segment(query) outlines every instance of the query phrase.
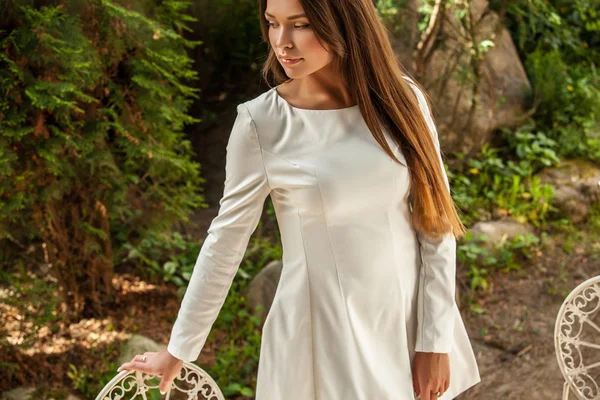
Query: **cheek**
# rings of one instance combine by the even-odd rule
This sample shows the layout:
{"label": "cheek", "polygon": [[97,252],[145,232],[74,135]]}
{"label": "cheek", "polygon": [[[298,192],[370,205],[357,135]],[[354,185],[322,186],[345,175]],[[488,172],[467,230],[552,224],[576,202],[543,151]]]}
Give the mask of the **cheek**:
{"label": "cheek", "polygon": [[[298,31],[295,35],[288,37],[290,41],[301,55],[306,58],[324,58],[329,54],[317,39],[316,35],[311,31]],[[269,40],[272,48],[277,48],[276,44],[278,40],[278,33],[272,29],[269,32]]]}
{"label": "cheek", "polygon": [[276,48],[276,37],[272,29],[269,29],[268,31],[268,35],[271,46],[271,47]]}
{"label": "cheek", "polygon": [[320,62],[320,63],[330,61],[332,58],[331,54],[323,46],[317,39],[315,35],[311,34],[302,40],[302,46],[300,49],[303,54],[308,58],[313,61]]}

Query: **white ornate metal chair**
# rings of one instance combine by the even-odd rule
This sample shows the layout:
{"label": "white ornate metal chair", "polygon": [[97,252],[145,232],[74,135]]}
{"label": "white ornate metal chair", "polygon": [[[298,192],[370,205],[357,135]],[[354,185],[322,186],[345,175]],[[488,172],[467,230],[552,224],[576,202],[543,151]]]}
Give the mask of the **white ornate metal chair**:
{"label": "white ornate metal chair", "polygon": [[555,349],[559,366],[565,380],[562,400],[568,400],[571,390],[579,400],[600,400],[600,323],[599,319],[600,313],[600,276],[586,280],[576,287],[567,297],[559,310],[555,326]]}
{"label": "white ornate metal chair", "polygon": [[[119,373],[109,382],[105,386],[100,392],[95,400],[119,400],[123,399],[134,400],[144,400],[161,399],[163,398],[158,389],[161,377],[133,370],[124,370]],[[203,369],[192,363],[188,362],[184,362],[181,370],[178,376],[174,380],[164,396],[165,400],[175,400],[179,399],[196,400],[225,400],[223,394],[215,382]]]}

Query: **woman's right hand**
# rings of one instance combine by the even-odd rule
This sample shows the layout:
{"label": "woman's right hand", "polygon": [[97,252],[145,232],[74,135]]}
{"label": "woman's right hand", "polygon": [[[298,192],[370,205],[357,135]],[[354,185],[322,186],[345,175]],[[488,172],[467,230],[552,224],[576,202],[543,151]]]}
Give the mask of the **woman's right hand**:
{"label": "woman's right hand", "polygon": [[[161,394],[165,394],[173,381],[178,375],[183,365],[183,361],[170,354],[166,348],[158,352],[147,352],[142,355],[135,355],[132,360],[121,365],[118,369],[119,372],[124,369],[129,370],[135,370],[162,377],[159,387]],[[144,361],[144,355],[147,359]]]}

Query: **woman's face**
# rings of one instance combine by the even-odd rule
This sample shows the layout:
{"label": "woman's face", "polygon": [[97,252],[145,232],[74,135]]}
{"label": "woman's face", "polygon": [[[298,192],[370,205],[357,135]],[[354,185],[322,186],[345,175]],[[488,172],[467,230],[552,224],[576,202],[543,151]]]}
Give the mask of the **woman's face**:
{"label": "woman's face", "polygon": [[[299,0],[268,0],[264,17],[268,26],[269,37],[270,43],[280,63],[285,70],[288,77],[296,79],[309,75],[323,68],[333,60],[333,56],[318,41],[306,16],[302,16],[304,12]],[[300,58],[300,60],[293,63],[286,63],[284,58]]]}

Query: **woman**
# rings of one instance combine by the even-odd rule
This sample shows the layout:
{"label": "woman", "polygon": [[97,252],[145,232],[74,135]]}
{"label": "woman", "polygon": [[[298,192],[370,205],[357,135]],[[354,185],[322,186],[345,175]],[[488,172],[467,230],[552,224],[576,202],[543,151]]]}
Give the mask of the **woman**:
{"label": "woman", "polygon": [[466,233],[455,208],[442,159],[436,129],[422,89],[402,72],[373,3],[366,0],[260,0],[263,38],[271,45],[263,71],[265,80],[270,72],[279,85],[236,107],[238,112],[227,147],[226,181],[218,215],[212,222],[199,255],[166,350],[137,356],[121,367],[162,375],[161,390],[167,389],[184,362],[197,359],[226,296],[260,216],[267,196],[271,196],[282,236],[283,268],[276,294],[263,328],[256,394],[257,400],[299,400],[434,399],[451,399],[480,381],[477,364],[455,300],[456,238]]}

